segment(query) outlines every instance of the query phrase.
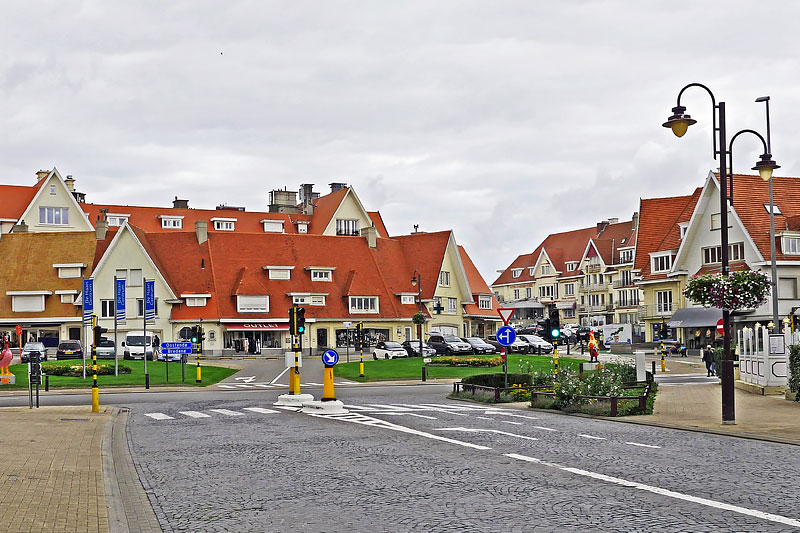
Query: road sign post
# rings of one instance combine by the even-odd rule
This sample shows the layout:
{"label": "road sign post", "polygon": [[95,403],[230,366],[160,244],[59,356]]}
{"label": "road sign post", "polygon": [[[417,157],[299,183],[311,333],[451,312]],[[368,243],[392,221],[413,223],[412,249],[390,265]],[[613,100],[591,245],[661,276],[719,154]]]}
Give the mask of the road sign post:
{"label": "road sign post", "polygon": [[509,326],[505,325],[498,329],[496,336],[499,343],[504,347],[501,351],[501,355],[503,356],[504,376],[504,387],[507,388],[508,386],[507,357],[505,347],[511,346],[516,340],[516,333],[514,329]]}
{"label": "road sign post", "polygon": [[324,352],[322,356],[322,361],[324,365],[323,390],[323,396],[320,400],[324,402],[329,401],[335,401],[334,381],[333,370],[334,366],[338,363],[339,357],[338,353],[334,350],[330,349]]}

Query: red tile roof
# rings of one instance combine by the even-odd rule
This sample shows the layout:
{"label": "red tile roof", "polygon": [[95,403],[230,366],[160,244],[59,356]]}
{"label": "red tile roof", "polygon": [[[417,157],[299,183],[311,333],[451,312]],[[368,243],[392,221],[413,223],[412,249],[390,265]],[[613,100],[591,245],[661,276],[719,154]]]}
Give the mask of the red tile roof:
{"label": "red tile roof", "polygon": [[[492,292],[482,277],[464,248],[462,246],[458,246],[459,251],[461,258],[475,303],[467,304],[463,307],[466,313],[471,316],[490,316],[498,320],[500,316],[496,314],[499,304]],[[480,295],[487,295],[491,295],[491,309],[480,309],[478,304]]]}
{"label": "red tile roof", "polygon": [[44,180],[40,180],[36,185],[30,186],[0,185],[0,219],[9,219],[18,220],[22,215],[35,196],[41,185]]}
{"label": "red tile roof", "polygon": [[380,212],[376,211],[367,212],[371,221],[378,231],[381,237],[388,238],[389,236],[388,232],[386,228]]}
{"label": "red tile roof", "polygon": [[634,268],[640,271],[642,280],[651,280],[665,278],[667,274],[651,274],[651,268],[650,253],[669,250],[677,250],[680,245],[680,228],[678,224],[689,221],[703,188],[697,188],[692,195],[645,199],[640,200],[638,238]]}
{"label": "red tile roof", "polygon": [[350,188],[344,188],[340,190],[317,198],[314,203],[314,216],[309,229],[309,233],[317,234],[321,234],[329,224],[339,206],[348,192]]}
{"label": "red tile roof", "polygon": [[[737,174],[733,176],[734,182],[734,197],[733,206],[762,255],[768,261],[770,257],[770,242],[769,237],[770,217],[765,205],[769,205],[769,184],[758,176]],[[775,204],[781,211],[781,215],[775,214],[775,233],[785,230],[797,230],[800,219],[800,179],[792,177],[773,177],[773,195]],[[776,249],[776,260],[798,260],[798,256],[785,256],[782,252],[779,239]]]}

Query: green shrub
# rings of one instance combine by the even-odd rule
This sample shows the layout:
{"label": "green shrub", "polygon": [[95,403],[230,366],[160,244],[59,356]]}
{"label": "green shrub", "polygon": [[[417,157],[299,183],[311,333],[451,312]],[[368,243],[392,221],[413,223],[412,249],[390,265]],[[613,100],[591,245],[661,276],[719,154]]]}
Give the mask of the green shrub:
{"label": "green shrub", "polygon": [[[82,377],[83,373],[83,368],[81,364],[75,365],[47,365],[43,366],[43,372],[48,375],[55,376]],[[108,364],[98,364],[97,375],[115,375],[114,365]],[[125,365],[119,365],[118,370],[120,374],[128,374],[132,372],[132,368]],[[86,368],[87,375],[92,374],[92,365],[87,363]]]}
{"label": "green shrub", "polygon": [[[462,378],[462,383],[472,384],[490,387],[504,387],[504,373],[495,373],[493,374],[479,374]],[[518,385],[527,386],[531,384],[531,374],[526,374],[508,373],[508,380],[509,386]]]}
{"label": "green shrub", "polygon": [[789,363],[789,375],[788,386],[790,391],[796,393],[795,397],[795,401],[800,401],[800,345],[792,345],[790,348]]}

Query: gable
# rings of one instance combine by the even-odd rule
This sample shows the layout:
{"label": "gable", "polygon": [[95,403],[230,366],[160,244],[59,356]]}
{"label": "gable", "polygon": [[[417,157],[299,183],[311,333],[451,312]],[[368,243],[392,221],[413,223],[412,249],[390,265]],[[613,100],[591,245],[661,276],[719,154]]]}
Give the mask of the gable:
{"label": "gable", "polygon": [[[354,220],[358,220],[358,226],[359,230],[374,225],[372,220],[355,193],[352,188],[348,188],[346,193],[339,204],[322,234],[325,235],[336,235],[337,227],[337,219]],[[378,230],[378,237],[385,237],[385,235]]]}
{"label": "gable", "polygon": [[[85,214],[71,193],[55,167],[47,177],[43,179],[37,192],[28,206],[20,217],[28,226],[30,232],[94,231]],[[63,222],[66,212],[66,223]]]}

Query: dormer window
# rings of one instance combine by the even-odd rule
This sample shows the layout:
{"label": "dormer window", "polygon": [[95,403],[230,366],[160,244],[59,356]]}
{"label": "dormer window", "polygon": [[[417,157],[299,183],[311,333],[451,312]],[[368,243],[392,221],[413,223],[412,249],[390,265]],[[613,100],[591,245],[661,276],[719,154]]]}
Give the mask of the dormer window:
{"label": "dormer window", "polygon": [[6,295],[12,297],[12,312],[43,312],[45,309],[45,297],[53,293],[50,291],[7,291]]}
{"label": "dormer window", "polygon": [[518,278],[520,277],[523,270],[522,268],[514,268],[516,269],[512,269],[512,278]]}
{"label": "dormer window", "polygon": [[163,215],[158,215],[162,223],[162,229],[182,229],[183,216]]}
{"label": "dormer window", "polygon": [[236,218],[223,218],[215,217],[210,219],[214,225],[214,229],[218,231],[234,231],[235,227]]}
{"label": "dormer window", "polygon": [[207,301],[211,296],[211,294],[205,293],[203,294],[181,294],[181,298],[183,298],[185,303],[187,307],[204,307],[207,305]]}
{"label": "dormer window", "polygon": [[411,305],[415,304],[415,296],[413,295],[407,295],[403,294],[405,295],[401,295],[401,304],[406,305]]}
{"label": "dormer window", "polygon": [[110,213],[106,217],[110,228],[111,227],[121,227],[124,223],[128,221],[130,214],[116,214]]}
{"label": "dormer window", "polygon": [[550,275],[551,271],[551,268],[549,264],[545,264],[541,265],[541,271],[542,275]]}
{"label": "dormer window", "polygon": [[58,269],[58,277],[64,279],[69,279],[80,278],[81,276],[82,269],[86,267],[87,265],[83,263],[67,263],[65,264],[54,264],[53,267]]}
{"label": "dormer window", "polygon": [[268,271],[268,275],[269,279],[274,280],[291,280],[291,272],[294,268],[294,266],[264,266],[263,269]]}
{"label": "dormer window", "polygon": [[350,313],[378,313],[378,297],[374,296],[362,296],[358,297],[354,296],[349,296],[349,305]]}
{"label": "dormer window", "polygon": [[620,252],[620,262],[623,263],[629,263],[633,261],[633,250],[623,250],[621,251]]}
{"label": "dormer window", "polygon": [[567,262],[566,265],[566,271],[568,272],[572,272],[576,270],[577,268],[578,263],[576,262]]}
{"label": "dormer window", "polygon": [[56,290],[55,293],[56,295],[60,296],[61,303],[66,304],[74,304],[75,298],[79,291],[75,290]]}
{"label": "dormer window", "polygon": [[265,313],[269,311],[269,295],[237,295],[237,311],[241,313]]}
{"label": "dormer window", "polygon": [[283,220],[270,220],[266,219],[261,221],[265,233],[284,233]]}
{"label": "dormer window", "polygon": [[332,282],[332,268],[321,268],[317,267],[315,268],[309,268],[311,275],[311,280],[315,281]]}
{"label": "dormer window", "polygon": [[323,306],[325,305],[325,294],[292,293],[288,293],[292,298],[293,304],[300,305]]}
{"label": "dormer window", "polygon": [[297,228],[297,233],[299,233],[303,234],[308,233],[308,225],[309,225],[308,221],[298,221],[296,222]]}
{"label": "dormer window", "polygon": [[651,257],[651,271],[654,273],[660,273],[669,272],[672,267],[673,256],[671,252],[668,253],[654,256]]}
{"label": "dormer window", "polygon": [[359,219],[336,219],[336,235],[342,235],[359,236]]}
{"label": "dormer window", "polygon": [[482,295],[480,296],[479,297],[479,309],[486,310],[491,310],[492,306],[491,304],[492,300],[491,301],[491,296],[486,296]]}
{"label": "dormer window", "polygon": [[534,277],[535,275],[535,267],[529,267],[529,275],[530,277]]}

